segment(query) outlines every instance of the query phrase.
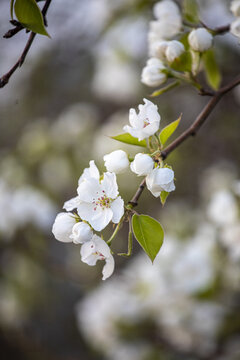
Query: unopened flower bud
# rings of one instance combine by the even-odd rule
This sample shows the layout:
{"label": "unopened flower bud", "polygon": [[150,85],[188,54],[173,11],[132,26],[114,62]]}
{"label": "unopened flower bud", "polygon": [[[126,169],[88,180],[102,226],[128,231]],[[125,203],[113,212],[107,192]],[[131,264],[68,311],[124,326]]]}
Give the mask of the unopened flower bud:
{"label": "unopened flower bud", "polygon": [[156,41],[151,44],[150,51],[151,56],[155,57],[163,61],[166,60],[166,50],[168,46],[168,41]]}
{"label": "unopened flower bud", "polygon": [[204,28],[197,28],[199,29],[192,30],[189,35],[188,37],[188,41],[191,48],[196,51],[203,52],[207,50],[212,46],[213,38],[211,34]]}
{"label": "unopened flower bud", "polygon": [[105,163],[104,164],[107,169],[107,171],[116,173],[121,173],[125,171],[129,166],[129,162],[128,157],[125,151],[121,150],[117,150],[105,155],[103,158]]}
{"label": "unopened flower bud", "polygon": [[139,176],[145,176],[149,174],[153,169],[154,165],[154,161],[153,160],[150,156],[146,154],[138,153],[137,155],[136,153],[134,160],[131,164],[130,166],[131,170]]}
{"label": "unopened flower bud", "polygon": [[168,168],[155,168],[146,178],[146,184],[148,189],[155,197],[159,197],[162,190],[163,191],[170,192],[174,190],[175,190],[174,179],[174,171]]}
{"label": "unopened flower bud", "polygon": [[167,79],[167,75],[163,72],[161,71],[166,69],[162,61],[156,58],[151,58],[147,61],[147,65],[143,68],[141,78],[141,82],[148,86],[153,87],[159,86],[160,85],[164,83]]}
{"label": "unopened flower bud", "polygon": [[70,236],[70,237],[75,244],[81,244],[91,240],[93,236],[93,232],[88,224],[83,222],[78,222],[77,224],[76,222],[72,229],[72,233]]}
{"label": "unopened flower bud", "polygon": [[184,45],[180,42],[176,40],[175,40],[168,42],[168,45],[166,49],[166,56],[167,60],[171,63],[172,62],[176,59],[180,57],[185,50]]}
{"label": "unopened flower bud", "polygon": [[58,214],[55,220],[52,228],[52,232],[57,240],[58,240],[62,242],[72,242],[72,240],[70,237],[73,227],[76,223],[75,219],[73,215],[74,214],[68,213],[63,212]]}

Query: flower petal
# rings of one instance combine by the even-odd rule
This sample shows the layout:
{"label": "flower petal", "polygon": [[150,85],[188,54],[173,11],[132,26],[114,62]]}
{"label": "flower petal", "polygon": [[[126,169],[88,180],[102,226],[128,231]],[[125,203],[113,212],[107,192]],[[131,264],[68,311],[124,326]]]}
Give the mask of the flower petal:
{"label": "flower petal", "polygon": [[80,217],[84,220],[88,221],[89,223],[96,231],[100,231],[107,226],[110,221],[111,221],[113,214],[112,209],[108,208],[103,209],[99,207],[96,207],[95,204],[92,204],[84,202],[78,207],[78,213]]}
{"label": "flower petal", "polygon": [[80,177],[78,181],[78,185],[80,185],[82,181],[86,180],[84,179],[94,178],[98,180],[100,176],[99,171],[96,165],[95,164],[94,160],[91,160],[89,163],[89,168],[85,168],[82,175]]}
{"label": "flower petal", "polygon": [[81,201],[79,197],[80,196],[77,196],[65,202],[63,208],[64,209],[68,211],[72,211],[73,209],[77,208]]}
{"label": "flower petal", "polygon": [[113,223],[118,223],[123,215],[124,213],[124,202],[123,200],[119,195],[116,200],[113,201],[111,205],[111,209],[113,213],[112,220]]}
{"label": "flower petal", "polygon": [[95,266],[98,259],[99,258],[95,255],[93,255],[96,249],[96,247],[95,242],[91,240],[83,244],[80,251],[81,256],[81,260],[85,263],[86,263],[91,266]]}
{"label": "flower petal", "polygon": [[86,179],[81,183],[80,184],[77,190],[79,197],[80,200],[91,203],[98,197],[98,193],[100,193],[101,189],[98,180],[97,180],[93,178],[88,178],[90,179]]}
{"label": "flower petal", "polygon": [[118,195],[119,194],[118,189],[116,178],[116,174],[115,173],[111,173],[107,172],[105,174],[104,172],[104,177],[101,183],[101,186],[104,191],[105,191],[106,196],[112,199],[115,199]]}
{"label": "flower petal", "polygon": [[112,272],[113,274],[115,264],[114,259],[112,255],[111,255],[107,258],[106,259],[106,263],[103,268],[102,273],[103,275],[102,280],[105,280],[112,275]]}

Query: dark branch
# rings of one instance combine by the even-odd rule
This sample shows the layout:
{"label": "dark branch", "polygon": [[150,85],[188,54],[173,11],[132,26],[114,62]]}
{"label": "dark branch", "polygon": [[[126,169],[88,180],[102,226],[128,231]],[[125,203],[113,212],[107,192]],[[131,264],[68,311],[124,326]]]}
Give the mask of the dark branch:
{"label": "dark branch", "polygon": [[[9,71],[0,78],[0,88],[3,88],[9,81],[11,77],[18,68],[21,67],[24,62],[27,55],[30,49],[34,39],[37,33],[31,32],[29,36],[28,40],[24,49],[19,59],[18,60]],[[42,10],[42,13],[44,18],[44,20],[47,13],[49,7],[52,0],[46,0],[46,1]],[[18,30],[19,31],[22,29]]]}

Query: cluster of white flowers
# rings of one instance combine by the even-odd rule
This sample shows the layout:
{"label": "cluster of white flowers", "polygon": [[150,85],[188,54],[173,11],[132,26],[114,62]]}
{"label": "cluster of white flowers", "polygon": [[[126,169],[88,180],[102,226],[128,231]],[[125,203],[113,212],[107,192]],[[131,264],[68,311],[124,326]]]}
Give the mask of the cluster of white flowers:
{"label": "cluster of white flowers", "polygon": [[[103,174],[103,178],[100,180],[100,173],[93,160],[91,160],[89,168],[85,169],[79,179],[77,191],[78,195],[64,204],[64,208],[67,212],[63,212],[58,214],[53,225],[52,231],[56,239],[63,242],[72,242],[76,244],[82,244],[81,251],[81,260],[91,266],[94,266],[98,260],[105,260],[106,263],[103,269],[103,281],[113,273],[114,267],[114,260],[109,247],[102,238],[93,233],[92,229],[100,231],[106,227],[110,221],[118,224],[124,212],[124,203],[122,199],[119,195],[115,173],[107,172]],[[75,208],[78,213],[71,213]]]}
{"label": "cluster of white flowers", "polygon": [[231,24],[230,28],[230,32],[235,36],[239,38],[240,38],[240,2],[239,0],[235,0],[231,2],[230,9],[231,10],[233,14],[236,18]]}
{"label": "cluster of white flowers", "polygon": [[[153,14],[157,20],[150,22],[150,28],[148,36],[149,46],[149,54],[151,58],[148,60],[146,65],[142,71],[141,81],[148,86],[153,87],[159,86],[167,80],[169,69],[174,61],[180,58],[180,57],[186,50],[184,44],[180,41],[173,39],[174,36],[178,35],[182,32],[183,34],[183,27],[181,14],[178,6],[173,0],[163,0],[155,4],[153,8]],[[213,37],[209,31],[204,28],[198,28],[191,31],[188,36],[188,42],[191,50],[197,52],[203,52],[209,49],[212,45]]]}
{"label": "cluster of white flowers", "polygon": [[[82,261],[92,266],[96,264],[97,260],[106,260],[106,264],[103,269],[103,281],[113,273],[114,267],[114,260],[109,247],[105,241],[100,237],[93,233],[93,230],[100,232],[112,221],[114,224],[118,224],[124,215],[124,202],[119,194],[116,175],[125,171],[130,168],[133,172],[139,176],[146,176],[146,184],[148,189],[155,197],[159,197],[162,191],[169,192],[175,190],[174,179],[174,174],[173,170],[166,166],[151,154],[137,153],[131,163],[126,152],[122,150],[116,150],[103,156],[104,164],[107,170],[101,177],[94,160],[91,160],[88,168],[85,168],[78,181],[77,196],[65,202],[63,208],[68,212],[62,212],[58,214],[53,225],[52,231],[56,239],[62,242],[72,242],[75,244],[82,244],[80,253]],[[134,109],[130,109],[129,114],[129,119],[130,125],[125,125],[124,130],[140,141],[148,139],[154,135],[159,136],[160,118],[157,106],[147,99],[144,99],[144,105],[140,104],[138,115]],[[158,146],[158,155],[160,154],[160,150]]]}

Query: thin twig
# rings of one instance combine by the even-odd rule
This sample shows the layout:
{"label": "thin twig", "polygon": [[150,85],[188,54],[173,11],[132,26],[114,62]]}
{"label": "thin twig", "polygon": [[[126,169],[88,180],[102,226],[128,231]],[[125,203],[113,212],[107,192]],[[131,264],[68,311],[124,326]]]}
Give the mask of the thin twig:
{"label": "thin twig", "polygon": [[227,85],[223,87],[218,91],[215,94],[210,100],[204,108],[190,127],[185,131],[176,139],[160,153],[163,160],[176,148],[189,137],[192,136],[196,135],[197,132],[206,120],[221,98],[227,93],[235,87],[240,84],[240,76],[238,76],[238,77]]}
{"label": "thin twig", "polygon": [[[24,49],[19,59],[18,60],[9,71],[0,78],[0,88],[3,88],[9,81],[11,77],[18,68],[21,67],[24,62],[27,55],[30,49],[34,39],[37,33],[31,32],[29,36],[28,40]],[[43,17],[45,18],[47,12],[49,7],[52,0],[46,0],[45,4],[42,10]]]}

